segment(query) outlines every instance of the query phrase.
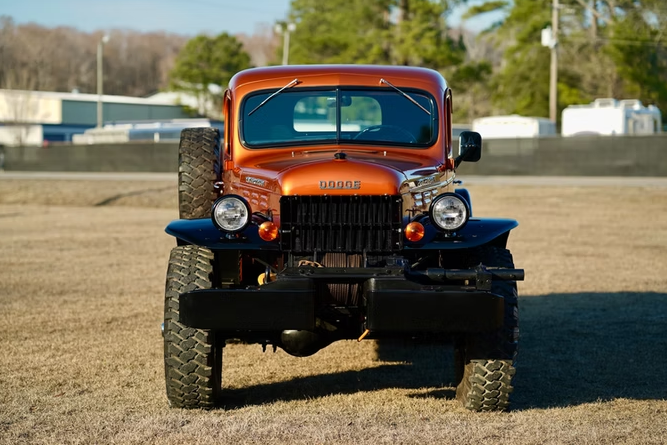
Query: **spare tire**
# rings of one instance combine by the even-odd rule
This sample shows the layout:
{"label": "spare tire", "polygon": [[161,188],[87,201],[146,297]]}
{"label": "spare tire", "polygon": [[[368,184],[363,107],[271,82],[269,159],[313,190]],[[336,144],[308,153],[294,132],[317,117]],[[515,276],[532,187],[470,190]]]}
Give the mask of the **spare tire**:
{"label": "spare tire", "polygon": [[182,130],[179,149],[178,186],[179,218],[184,219],[210,218],[212,205],[219,195],[216,183],[221,180],[220,149],[221,145],[219,129],[210,127],[190,128]]}

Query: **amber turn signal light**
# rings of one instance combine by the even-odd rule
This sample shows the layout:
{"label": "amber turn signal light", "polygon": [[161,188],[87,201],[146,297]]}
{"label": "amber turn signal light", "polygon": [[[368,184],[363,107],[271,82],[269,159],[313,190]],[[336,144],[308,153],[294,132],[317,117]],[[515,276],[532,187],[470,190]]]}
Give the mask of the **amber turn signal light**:
{"label": "amber turn signal light", "polygon": [[406,226],[405,231],[405,236],[409,241],[414,242],[420,241],[424,237],[425,231],[424,227],[421,223],[417,222],[411,222]]}
{"label": "amber turn signal light", "polygon": [[260,238],[266,241],[272,241],[276,239],[278,235],[278,228],[272,221],[267,221],[262,223],[259,227],[258,231]]}

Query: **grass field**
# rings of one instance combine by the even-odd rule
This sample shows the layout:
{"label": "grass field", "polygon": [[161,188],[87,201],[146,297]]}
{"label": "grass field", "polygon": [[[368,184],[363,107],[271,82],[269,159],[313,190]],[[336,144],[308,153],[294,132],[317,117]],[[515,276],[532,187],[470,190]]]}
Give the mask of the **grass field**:
{"label": "grass field", "polygon": [[225,409],[193,412],[168,408],[165,395],[160,328],[166,260],[174,242],[162,229],[176,214],[175,182],[68,181],[32,181],[0,179],[0,444],[86,444],[90,443],[243,444],[481,444],[664,444],[667,438],[667,188],[471,186],[475,215],[512,217],[521,222],[508,241],[518,267],[526,269],[526,281],[519,284],[522,333],[511,413],[477,414],[464,411],[454,399],[448,350],[417,351],[414,363],[375,361],[372,342],[339,342],[308,358],[294,358],[281,351],[263,353],[260,346],[234,344],[225,348],[224,365]]}

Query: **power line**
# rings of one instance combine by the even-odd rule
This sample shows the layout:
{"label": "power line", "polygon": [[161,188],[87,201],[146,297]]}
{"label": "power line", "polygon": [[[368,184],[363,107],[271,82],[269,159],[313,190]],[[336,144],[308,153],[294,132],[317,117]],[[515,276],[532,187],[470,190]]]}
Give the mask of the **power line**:
{"label": "power line", "polygon": [[599,38],[595,40],[600,40],[605,42],[616,43],[627,45],[642,46],[655,46],[657,47],[665,45],[665,42],[659,41],[649,41],[635,40],[625,39],[603,38]]}
{"label": "power line", "polygon": [[627,45],[642,46],[663,46],[667,43],[663,41],[652,41],[642,40],[624,39],[608,38],[598,37],[594,38],[576,37],[567,37],[566,40],[575,41],[600,42],[615,43]]}
{"label": "power line", "polygon": [[253,8],[255,7],[240,6],[234,3],[226,4],[222,4],[214,1],[198,0],[162,0],[172,3],[181,3],[185,5],[190,5],[195,4],[210,7],[221,8],[227,10],[240,11],[258,13],[263,13],[267,12],[267,9]]}

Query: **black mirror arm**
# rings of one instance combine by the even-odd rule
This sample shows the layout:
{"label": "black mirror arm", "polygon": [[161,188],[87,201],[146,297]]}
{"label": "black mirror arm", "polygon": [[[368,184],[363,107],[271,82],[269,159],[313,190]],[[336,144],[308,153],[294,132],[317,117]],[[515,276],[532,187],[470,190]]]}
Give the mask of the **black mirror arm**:
{"label": "black mirror arm", "polygon": [[466,154],[469,153],[469,149],[473,148],[475,147],[471,145],[471,146],[466,145],[462,147],[461,148],[461,154],[457,157],[455,158],[454,163],[454,167],[457,168],[462,162],[466,160]]}

